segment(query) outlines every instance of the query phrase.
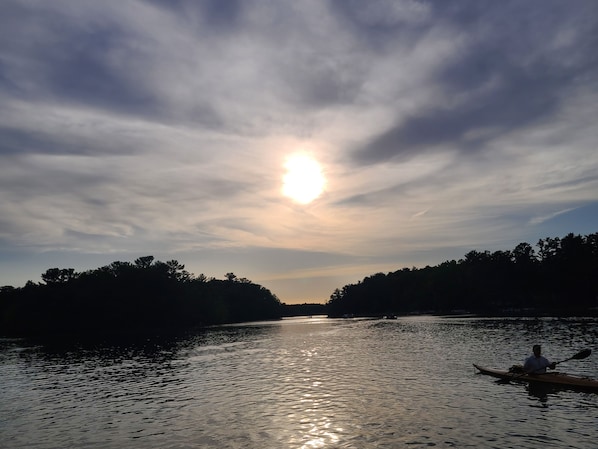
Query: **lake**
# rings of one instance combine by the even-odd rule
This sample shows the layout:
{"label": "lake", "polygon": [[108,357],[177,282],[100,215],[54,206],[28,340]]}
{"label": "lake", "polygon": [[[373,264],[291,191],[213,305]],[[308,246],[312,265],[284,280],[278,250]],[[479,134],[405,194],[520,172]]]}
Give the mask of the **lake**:
{"label": "lake", "polygon": [[523,361],[535,343],[542,343],[544,355],[553,360],[563,360],[588,347],[595,352],[586,360],[573,360],[559,365],[559,371],[598,377],[598,318],[448,318],[423,316],[384,320],[305,318],[214,327],[186,335],[123,341],[58,341],[43,343],[21,339],[0,339],[0,448],[273,448],[418,448],[422,447],[527,448],[596,448],[598,439],[598,394],[561,390],[537,391],[519,383],[498,383],[492,378],[475,373],[472,362],[501,369]]}

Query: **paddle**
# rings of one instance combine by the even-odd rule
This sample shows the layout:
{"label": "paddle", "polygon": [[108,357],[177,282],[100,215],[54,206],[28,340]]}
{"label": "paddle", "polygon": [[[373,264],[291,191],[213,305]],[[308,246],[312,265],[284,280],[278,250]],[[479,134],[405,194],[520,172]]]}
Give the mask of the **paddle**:
{"label": "paddle", "polygon": [[554,363],[556,364],[554,365],[558,364],[571,360],[576,359],[574,360],[579,360],[584,359],[590,356],[591,354],[591,349],[584,349],[571,357]]}

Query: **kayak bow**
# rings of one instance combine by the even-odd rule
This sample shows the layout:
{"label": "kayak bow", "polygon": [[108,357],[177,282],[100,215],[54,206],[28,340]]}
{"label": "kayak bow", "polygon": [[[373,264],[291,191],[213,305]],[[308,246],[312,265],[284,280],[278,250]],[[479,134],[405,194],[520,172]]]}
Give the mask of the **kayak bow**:
{"label": "kayak bow", "polygon": [[474,364],[474,367],[478,369],[482,374],[509,381],[514,381],[528,383],[541,383],[566,388],[590,391],[598,393],[598,380],[585,377],[578,376],[555,372],[540,374],[512,373],[506,370],[502,370],[491,368],[487,368]]}

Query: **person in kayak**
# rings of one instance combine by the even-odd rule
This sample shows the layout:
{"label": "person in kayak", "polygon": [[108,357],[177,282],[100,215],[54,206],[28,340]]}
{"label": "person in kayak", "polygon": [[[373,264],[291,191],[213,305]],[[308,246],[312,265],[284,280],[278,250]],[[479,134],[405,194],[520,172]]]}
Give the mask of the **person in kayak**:
{"label": "person in kayak", "polygon": [[555,361],[551,363],[551,362],[543,356],[541,354],[541,345],[533,345],[533,354],[525,360],[523,368],[523,372],[530,374],[541,374],[546,373],[546,368],[555,369],[556,365]]}

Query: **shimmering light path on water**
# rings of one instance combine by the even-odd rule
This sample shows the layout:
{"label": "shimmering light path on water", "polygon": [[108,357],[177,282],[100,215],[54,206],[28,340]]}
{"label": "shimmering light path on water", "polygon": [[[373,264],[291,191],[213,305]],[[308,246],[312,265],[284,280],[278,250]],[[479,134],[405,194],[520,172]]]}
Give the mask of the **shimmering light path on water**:
{"label": "shimmering light path on water", "polygon": [[11,339],[0,339],[0,447],[13,448],[267,448],[350,448],[443,447],[594,448],[598,439],[598,395],[568,391],[531,391],[524,385],[496,383],[492,378],[475,374],[472,363],[503,368],[522,361],[536,341],[542,343],[546,355],[560,361],[587,347],[595,351],[589,359],[562,364],[559,370],[598,378],[598,319],[495,319],[414,317],[391,320],[330,320],[317,317],[211,328],[194,335],[124,342],[55,342],[51,344]]}

